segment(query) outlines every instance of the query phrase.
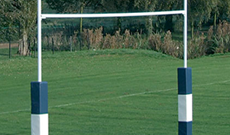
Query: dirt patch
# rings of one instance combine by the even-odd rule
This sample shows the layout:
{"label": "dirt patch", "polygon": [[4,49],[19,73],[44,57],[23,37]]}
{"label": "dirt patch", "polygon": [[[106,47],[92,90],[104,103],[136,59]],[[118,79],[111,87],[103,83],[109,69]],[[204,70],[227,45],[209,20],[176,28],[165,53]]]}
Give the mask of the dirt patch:
{"label": "dirt patch", "polygon": [[[0,43],[0,49],[7,48],[9,48],[9,43]],[[11,43],[11,47],[13,48],[18,47],[18,43]]]}

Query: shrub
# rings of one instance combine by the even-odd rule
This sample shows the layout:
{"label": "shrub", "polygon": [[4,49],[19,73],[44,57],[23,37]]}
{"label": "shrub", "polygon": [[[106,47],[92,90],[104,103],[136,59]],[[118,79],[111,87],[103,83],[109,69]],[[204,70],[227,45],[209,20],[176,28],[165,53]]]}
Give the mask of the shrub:
{"label": "shrub", "polygon": [[201,35],[199,34],[194,35],[193,39],[191,39],[188,43],[188,59],[190,59],[200,57],[204,55],[206,55],[207,47],[205,40],[206,38],[203,32]]}
{"label": "shrub", "polygon": [[[81,48],[86,49],[117,49],[121,48],[144,49],[149,49],[157,51],[175,57],[179,58],[183,58],[183,41],[176,41],[172,39],[172,34],[169,30],[165,33],[160,33],[152,34],[148,36],[137,31],[132,34],[127,28],[122,35],[120,30],[117,30],[114,35],[108,34],[103,35],[103,28],[101,27],[96,29],[84,29],[81,34],[75,31],[71,37],[74,39],[71,39],[75,45],[81,45],[80,49]],[[211,25],[210,29],[209,29],[206,34],[198,32],[192,39],[188,41],[188,58],[190,59],[200,57],[204,55],[207,55],[215,53],[225,53],[230,51],[230,24],[224,21],[219,24],[215,31]],[[50,43],[52,38],[54,41],[56,51],[57,50],[69,50],[70,44],[69,46],[70,38],[62,33],[64,31],[58,31],[52,35],[44,37],[43,44],[47,44],[47,48],[49,51],[51,43]]]}
{"label": "shrub", "polygon": [[161,38],[163,37],[159,34],[151,34],[149,37],[148,42],[149,40],[149,45],[151,49],[159,52],[162,51],[162,43],[163,45]]}
{"label": "shrub", "polygon": [[183,48],[180,42],[176,41],[175,42],[172,38],[171,32],[169,30],[165,35],[164,37],[159,34],[150,35],[149,40],[149,42],[150,48],[156,51],[161,52],[165,54],[172,55],[170,56],[181,58],[183,57],[183,51],[182,47]]}
{"label": "shrub", "polygon": [[230,24],[225,21],[220,23],[219,23],[215,34],[213,31],[214,31],[213,28],[214,27],[210,27],[209,31],[208,32],[207,43],[208,49],[207,54],[220,53],[224,53],[229,52],[230,48]]}

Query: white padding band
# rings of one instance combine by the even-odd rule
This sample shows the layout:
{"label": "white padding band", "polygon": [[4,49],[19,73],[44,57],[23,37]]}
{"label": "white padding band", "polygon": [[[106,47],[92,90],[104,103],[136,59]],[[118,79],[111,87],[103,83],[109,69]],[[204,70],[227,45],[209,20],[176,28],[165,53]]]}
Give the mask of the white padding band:
{"label": "white padding band", "polygon": [[192,111],[193,113],[193,98],[192,94],[187,94],[189,95],[178,95],[178,116],[179,114],[178,118],[179,122],[189,122],[193,120]]}
{"label": "white padding band", "polygon": [[48,114],[32,114],[31,117],[31,135],[48,135]]}

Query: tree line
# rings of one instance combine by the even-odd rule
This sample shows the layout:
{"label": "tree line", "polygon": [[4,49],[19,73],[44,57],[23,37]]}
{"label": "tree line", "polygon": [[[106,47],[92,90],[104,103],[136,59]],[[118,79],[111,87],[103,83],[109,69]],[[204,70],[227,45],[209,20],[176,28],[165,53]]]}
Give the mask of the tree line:
{"label": "tree line", "polygon": [[[91,9],[93,13],[104,13],[115,12],[119,13],[130,12],[141,12],[179,10],[183,9],[183,4],[184,0],[119,0],[43,0],[43,5],[47,4],[49,8],[54,10],[58,13],[84,13],[85,9]],[[9,27],[16,26],[20,27],[19,34],[19,47],[18,51],[20,55],[27,55],[30,53],[28,47],[28,38],[36,35],[37,0],[0,0],[0,27]],[[195,29],[202,29],[202,25],[212,25],[214,29],[216,28],[218,23],[222,20],[226,20],[230,15],[230,0],[188,0],[188,16],[189,25],[191,29],[191,34],[193,37]],[[163,25],[153,24],[153,17],[148,17],[144,20],[145,24],[146,32],[145,34],[150,35],[157,29],[162,29],[165,31],[174,31],[173,22],[173,16],[170,15],[166,16],[157,16],[157,22],[163,22]],[[117,27],[120,28],[121,26],[121,18],[117,18]],[[81,19],[79,31],[82,32],[83,19]],[[177,19],[181,19],[181,16],[176,16]],[[17,31],[12,30],[13,33]]]}

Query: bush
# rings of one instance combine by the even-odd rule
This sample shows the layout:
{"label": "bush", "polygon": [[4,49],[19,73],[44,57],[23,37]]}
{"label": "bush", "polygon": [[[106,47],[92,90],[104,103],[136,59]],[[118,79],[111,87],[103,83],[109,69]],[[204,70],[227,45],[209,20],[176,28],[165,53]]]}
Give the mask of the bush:
{"label": "bush", "polygon": [[[73,41],[73,48],[76,48],[76,46],[80,46],[80,49],[113,49],[125,48],[138,49],[148,49],[156,51],[179,58],[183,58],[183,41],[176,41],[172,39],[172,34],[169,30],[165,33],[160,33],[152,34],[148,36],[138,31],[132,34],[127,28],[122,35],[120,30],[116,31],[114,35],[108,34],[103,35],[103,27],[95,29],[84,29],[82,33],[76,32],[70,37],[64,35],[62,31],[57,32],[52,35],[43,38],[43,44],[47,44],[45,48],[49,50],[51,45],[52,38],[55,46],[55,50],[70,50],[70,41]],[[206,34],[198,32],[192,39],[188,41],[188,58],[190,59],[212,54],[217,53],[224,53],[229,52],[230,48],[230,25],[226,22],[221,22],[218,26],[216,30],[212,27],[208,30]]]}
{"label": "bush", "polygon": [[204,34],[205,33],[200,33],[202,34],[196,34],[188,43],[188,59],[191,59],[199,57],[206,55],[207,47],[205,40],[206,38]]}
{"label": "bush", "polygon": [[169,31],[163,36],[159,34],[154,34],[150,35],[149,40],[149,45],[151,49],[156,51],[161,52],[165,54],[171,55],[171,56],[179,58],[183,58],[183,47],[181,43],[177,41],[174,41],[172,38],[171,32]]}
{"label": "bush", "polygon": [[208,32],[208,39],[207,37],[208,41],[207,40],[208,49],[210,51],[206,52],[209,54],[218,53],[224,53],[229,52],[230,48],[230,24],[229,24],[225,21],[220,23],[219,24],[218,26],[215,35],[214,32],[213,27],[210,27],[209,31]]}

